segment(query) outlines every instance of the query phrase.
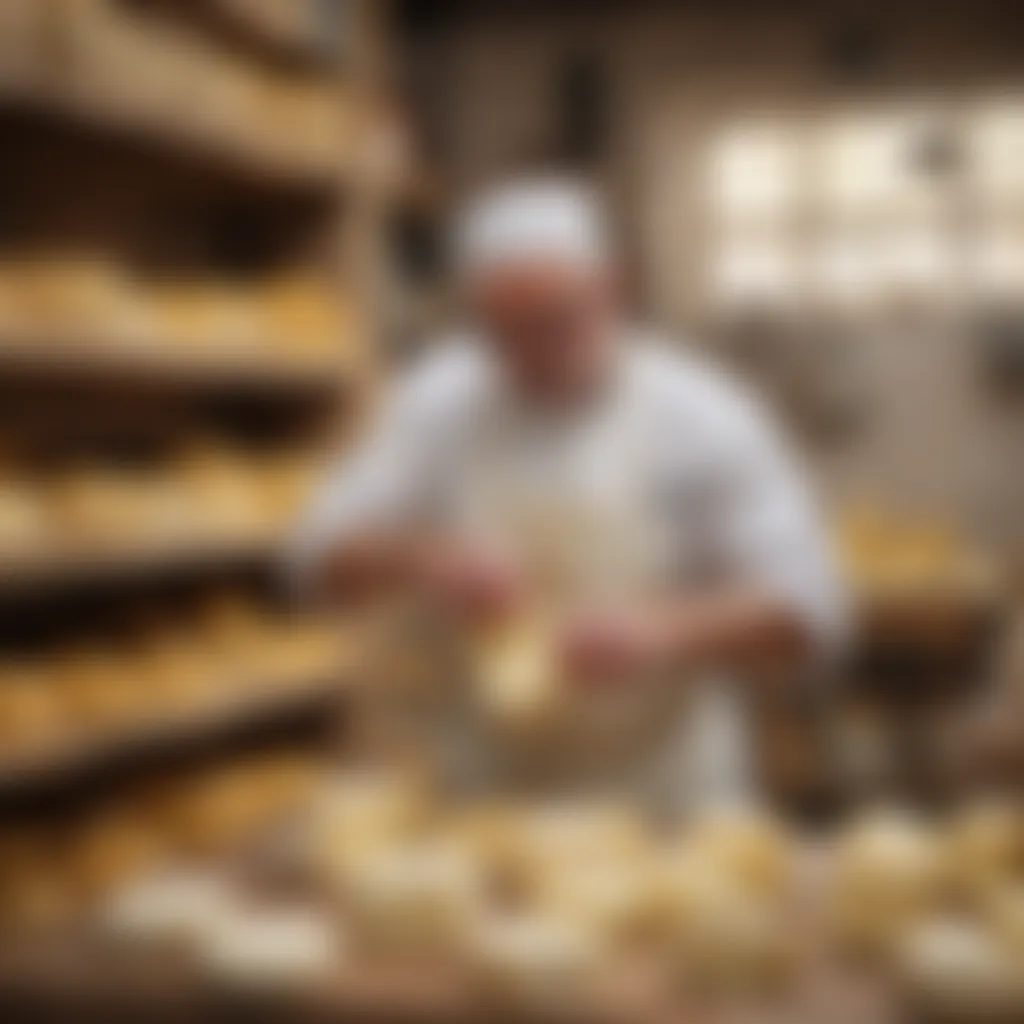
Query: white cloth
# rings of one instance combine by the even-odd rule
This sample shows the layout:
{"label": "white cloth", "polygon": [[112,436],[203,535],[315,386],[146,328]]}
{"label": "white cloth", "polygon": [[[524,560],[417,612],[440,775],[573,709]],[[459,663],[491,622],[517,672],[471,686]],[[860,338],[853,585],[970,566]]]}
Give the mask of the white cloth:
{"label": "white cloth", "polygon": [[609,260],[609,245],[599,206],[589,191],[581,186],[551,178],[524,179],[488,193],[467,208],[459,222],[455,239],[457,264],[463,277],[470,278],[500,267],[521,262],[536,264],[537,259],[551,259],[583,268],[605,266]]}
{"label": "white cloth", "polygon": [[[843,602],[812,499],[783,446],[753,401],[711,368],[638,331],[624,339],[614,385],[587,409],[556,416],[525,407],[516,397],[477,338],[456,339],[438,349],[394,391],[361,449],[328,481],[296,538],[298,569],[309,579],[327,550],[364,530],[432,523],[480,533],[511,548],[537,572],[547,573],[549,585],[580,597],[622,595],[678,583],[744,583],[777,594],[802,619],[824,653],[841,640],[845,620]],[[644,756],[654,763],[678,765],[680,759],[646,741]],[[679,744],[679,724],[663,723],[667,744]],[[677,713],[648,700],[662,720]],[[628,710],[619,707],[613,717],[628,719]]]}

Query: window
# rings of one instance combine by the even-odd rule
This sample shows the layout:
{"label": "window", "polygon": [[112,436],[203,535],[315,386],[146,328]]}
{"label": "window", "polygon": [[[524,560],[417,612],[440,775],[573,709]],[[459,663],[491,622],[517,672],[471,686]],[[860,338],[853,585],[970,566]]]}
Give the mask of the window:
{"label": "window", "polygon": [[893,104],[869,110],[821,112],[810,118],[765,118],[724,125],[710,140],[707,158],[709,253],[707,297],[715,308],[733,311],[745,307],[798,309],[810,299],[816,306],[854,312],[902,308],[903,300],[913,300],[919,308],[944,308],[949,297],[1006,297],[1024,290],[1024,109],[1024,96],[957,104]]}

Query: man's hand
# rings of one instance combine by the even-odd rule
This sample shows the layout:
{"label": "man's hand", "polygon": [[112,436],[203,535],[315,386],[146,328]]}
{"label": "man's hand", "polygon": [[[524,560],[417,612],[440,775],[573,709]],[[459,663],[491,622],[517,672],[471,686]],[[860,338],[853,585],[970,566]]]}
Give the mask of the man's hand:
{"label": "man's hand", "polygon": [[569,678],[583,682],[615,683],[677,664],[725,663],[761,671],[784,670],[804,657],[808,643],[803,625],[786,604],[774,596],[751,590],[735,589],[716,594],[672,599],[622,608],[598,609],[576,615],[562,633],[562,656]]}
{"label": "man's hand", "polygon": [[614,684],[667,667],[678,653],[678,633],[672,616],[657,606],[642,606],[595,609],[578,614],[569,620],[561,635],[561,655],[569,678],[582,684]]}
{"label": "man's hand", "polygon": [[521,600],[523,593],[523,580],[516,566],[498,552],[470,542],[435,541],[421,554],[419,580],[429,596],[461,618],[476,623],[493,621],[504,616]]}

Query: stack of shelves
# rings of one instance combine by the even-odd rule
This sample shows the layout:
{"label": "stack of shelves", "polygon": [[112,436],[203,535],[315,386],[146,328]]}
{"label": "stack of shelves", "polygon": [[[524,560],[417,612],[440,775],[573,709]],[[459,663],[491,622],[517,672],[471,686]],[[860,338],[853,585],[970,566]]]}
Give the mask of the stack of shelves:
{"label": "stack of shelves", "polygon": [[[139,142],[256,182],[331,189],[348,153],[336,145],[348,113],[332,84],[316,73],[338,40],[317,48],[323,29],[344,30],[340,17],[314,27],[315,7],[340,10],[352,4],[281,4],[293,11],[291,27],[253,14],[262,4],[209,1],[199,4],[84,2],[73,0],[7,0],[0,17],[3,57],[2,82],[5,102],[108,135]],[[310,26],[311,39],[304,45],[296,27],[301,20]],[[237,34],[243,44],[252,36],[266,46],[233,46]],[[251,56],[269,57],[255,64]]]}
{"label": "stack of shelves", "polygon": [[220,772],[258,749],[266,760],[318,748],[332,705],[352,676],[351,643],[338,626],[292,606],[276,571],[288,531],[367,381],[367,324],[350,237],[360,219],[359,129],[361,3],[133,2],[126,0],[6,0],[0,6],[0,308],[0,928],[18,879],[5,873],[4,843],[29,827],[18,815],[56,810],[43,831],[62,830],[61,814],[83,820],[153,773],[160,782],[212,760]]}

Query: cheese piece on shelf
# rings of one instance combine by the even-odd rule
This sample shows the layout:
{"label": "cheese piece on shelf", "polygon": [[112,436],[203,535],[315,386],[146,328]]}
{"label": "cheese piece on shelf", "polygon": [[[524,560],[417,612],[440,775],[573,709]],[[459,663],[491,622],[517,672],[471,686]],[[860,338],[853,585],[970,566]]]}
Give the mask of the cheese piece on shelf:
{"label": "cheese piece on shelf", "polygon": [[584,929],[565,919],[535,914],[515,914],[491,917],[483,922],[474,935],[472,960],[478,986],[488,997],[499,1000],[502,1004],[528,1008],[550,1010],[575,1003],[596,981],[605,962],[599,942]]}
{"label": "cheese piece on shelf", "polygon": [[298,277],[271,282],[264,290],[263,299],[267,329],[273,344],[283,355],[302,356],[324,356],[341,350],[345,320],[339,299],[325,286],[314,281]]}
{"label": "cheese piece on shelf", "polygon": [[866,952],[884,953],[942,899],[948,879],[942,848],[935,833],[915,818],[902,812],[888,812],[870,816],[854,824],[842,839],[836,852],[832,893],[833,926],[840,942]]}
{"label": "cheese piece on shelf", "polygon": [[670,866],[668,879],[663,889],[664,914],[668,915],[665,930],[676,955],[679,968],[686,978],[699,984],[732,989],[782,984],[791,977],[796,957],[791,934],[787,932],[782,908],[771,901],[754,896],[746,885],[702,853],[691,852],[688,856]]}
{"label": "cheese piece on shelf", "polygon": [[203,534],[202,511],[195,507],[188,494],[173,476],[162,470],[148,470],[140,481],[139,520],[139,533],[145,535],[139,545],[144,549],[164,551],[204,539]]}
{"label": "cheese piece on shelf", "polygon": [[276,453],[262,456],[254,462],[253,467],[260,493],[260,501],[269,521],[283,529],[292,524],[312,492],[317,480],[320,468],[319,461],[315,456],[305,452],[284,454]]}
{"label": "cheese piece on shelf", "polygon": [[68,721],[60,695],[43,665],[6,663],[0,665],[0,745],[4,757],[43,750],[60,738]]}
{"label": "cheese piece on shelf", "polygon": [[515,730],[538,728],[555,717],[563,705],[563,686],[557,658],[553,631],[544,620],[525,614],[490,628],[477,640],[473,669],[482,707],[486,713],[497,725]]}
{"label": "cheese piece on shelf", "polygon": [[992,888],[987,894],[984,905],[984,919],[1000,942],[1020,962],[1024,955],[1024,884],[1019,878],[1014,881],[1009,881],[997,888]]}
{"label": "cheese piece on shelf", "polygon": [[88,254],[67,254],[48,257],[26,266],[22,282],[28,326],[38,336],[61,339],[65,344],[86,342],[100,345],[122,334],[125,324],[122,318],[126,308],[126,286],[115,265],[104,257]]}
{"label": "cheese piece on shelf", "polygon": [[696,822],[688,836],[689,842],[730,877],[759,896],[777,896],[785,892],[792,881],[796,865],[796,855],[787,835],[780,825],[764,814],[751,809],[734,808],[712,812]]}
{"label": "cheese piece on shelf", "polygon": [[84,646],[62,653],[56,666],[61,695],[66,704],[69,719],[84,729],[92,729],[96,733],[119,733],[125,725],[137,721],[146,707],[147,695],[134,674],[130,663],[119,649],[96,646]]}
{"label": "cheese piece on shelf", "polygon": [[267,654],[276,686],[287,687],[291,685],[302,686],[326,681],[337,677],[346,667],[346,655],[349,645],[338,622],[296,617],[292,619],[287,618],[273,628],[268,639]]}
{"label": "cheese piece on shelf", "polygon": [[51,533],[47,505],[42,491],[28,480],[6,475],[0,481],[0,558],[7,560],[25,559],[26,554],[43,552]]}
{"label": "cheese piece on shelf", "polygon": [[276,818],[292,814],[299,810],[305,810],[312,806],[322,774],[321,767],[314,758],[302,755],[276,756],[262,766],[256,782],[266,803],[268,816]]}
{"label": "cheese piece on shelf", "polygon": [[221,695],[233,681],[196,638],[169,626],[157,627],[148,632],[130,654],[132,667],[154,715],[176,717],[203,707]]}
{"label": "cheese piece on shelf", "polygon": [[913,1006],[928,1013],[939,1014],[942,1020],[965,1024],[986,1021],[1016,1020],[1024,1010],[1024,978],[1018,961],[992,937],[974,925],[956,920],[935,919],[924,922],[912,931],[900,946],[897,958],[897,975]]}
{"label": "cheese piece on shelf", "polygon": [[329,780],[318,798],[309,837],[311,859],[326,875],[345,885],[351,872],[383,851],[418,834],[431,813],[421,780],[406,774],[365,769],[351,770]]}
{"label": "cheese piece on shelf", "polygon": [[62,856],[68,876],[77,892],[88,902],[92,902],[152,871],[160,864],[164,851],[160,838],[143,822],[137,821],[131,816],[111,812],[95,816],[73,836]]}
{"label": "cheese piece on shelf", "polygon": [[1024,817],[1018,809],[1009,803],[986,801],[972,804],[954,820],[949,830],[946,843],[949,868],[953,882],[965,896],[984,896],[988,890],[1002,886],[1016,877],[1024,860]]}
{"label": "cheese piece on shelf", "polygon": [[212,980],[228,987],[257,991],[301,988],[308,991],[309,986],[325,981],[339,965],[343,951],[337,925],[324,913],[309,909],[238,909],[222,917],[209,929],[201,944],[199,958],[201,966]]}
{"label": "cheese piece on shelf", "polygon": [[213,441],[204,441],[191,444],[180,457],[173,471],[186,493],[190,496],[212,535],[229,537],[236,541],[241,537],[264,537],[268,527],[268,513],[260,499],[258,483],[251,471],[251,462],[240,453],[232,451]]}
{"label": "cheese piece on shelf", "polygon": [[251,766],[240,763],[219,768],[198,778],[189,780],[179,788],[168,793],[162,798],[159,814],[176,848],[186,853],[198,855],[219,855],[229,851],[240,843],[251,839],[258,830],[268,824],[267,801],[254,781]]}
{"label": "cheese piece on shelf", "polygon": [[455,955],[463,951],[484,904],[484,880],[477,864],[462,847],[439,841],[420,841],[381,850],[372,857],[362,861],[349,875],[346,900],[359,936],[370,950],[394,954],[426,954]]}
{"label": "cheese piece on shelf", "polygon": [[616,864],[634,862],[647,851],[647,838],[641,823],[627,807],[617,804],[581,800],[577,802],[552,802],[534,807],[514,816],[506,836],[507,855],[517,860],[521,874],[528,882],[539,879],[554,865],[578,862]]}
{"label": "cheese piece on shelf", "polygon": [[574,862],[558,865],[543,882],[537,900],[546,912],[567,920],[601,943],[622,949],[646,942],[658,932],[662,915],[659,905],[662,893],[650,857],[638,857],[620,862]]}
{"label": "cheese piece on shelf", "polygon": [[215,357],[229,358],[239,355],[251,354],[261,349],[262,331],[252,293],[241,287],[222,285],[217,287],[207,287],[204,322],[205,339],[204,352]]}
{"label": "cheese piece on shelf", "polygon": [[5,259],[0,262],[0,345],[4,346],[18,341],[19,335],[23,335],[31,321],[31,314],[28,308],[29,282],[26,264],[21,261]]}
{"label": "cheese piece on shelf", "polygon": [[122,549],[128,544],[138,540],[141,532],[142,512],[146,498],[145,489],[139,475],[124,468],[111,465],[97,464],[78,467],[57,479],[52,488],[56,524],[71,544]]}
{"label": "cheese piece on shelf", "polygon": [[206,934],[231,912],[233,898],[225,875],[215,872],[179,871],[159,874],[129,883],[112,892],[99,911],[98,924],[104,934],[126,948],[186,953],[195,952]]}

